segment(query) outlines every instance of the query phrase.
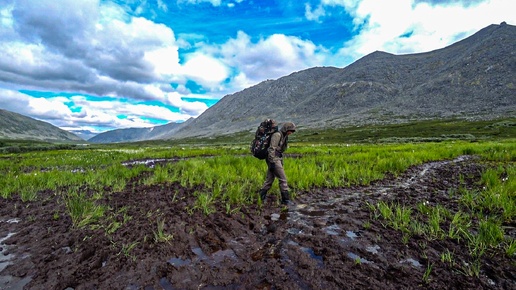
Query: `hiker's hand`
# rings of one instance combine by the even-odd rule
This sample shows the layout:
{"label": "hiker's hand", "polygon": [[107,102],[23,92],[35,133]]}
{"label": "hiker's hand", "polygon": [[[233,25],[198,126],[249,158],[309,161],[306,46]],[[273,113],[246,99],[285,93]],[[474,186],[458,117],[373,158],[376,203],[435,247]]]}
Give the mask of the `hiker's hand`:
{"label": "hiker's hand", "polygon": [[273,172],[275,171],[275,167],[276,167],[275,163],[269,163],[268,166],[269,171]]}

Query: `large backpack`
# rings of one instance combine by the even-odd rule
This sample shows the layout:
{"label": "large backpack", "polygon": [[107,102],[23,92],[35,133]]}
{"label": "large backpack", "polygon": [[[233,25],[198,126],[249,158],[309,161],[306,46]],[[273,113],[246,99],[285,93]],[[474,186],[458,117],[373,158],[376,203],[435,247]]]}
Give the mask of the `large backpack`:
{"label": "large backpack", "polygon": [[273,125],[276,122],[272,119],[266,119],[265,121],[261,122],[256,131],[255,137],[252,141],[250,146],[250,150],[254,157],[259,159],[263,159],[267,158],[268,152],[267,154],[267,149],[269,148],[271,136],[276,131]]}

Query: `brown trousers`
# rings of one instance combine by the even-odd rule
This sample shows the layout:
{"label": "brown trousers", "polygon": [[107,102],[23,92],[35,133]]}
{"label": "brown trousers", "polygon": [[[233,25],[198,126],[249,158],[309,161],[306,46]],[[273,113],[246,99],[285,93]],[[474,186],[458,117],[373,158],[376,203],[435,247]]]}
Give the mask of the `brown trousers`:
{"label": "brown trousers", "polygon": [[[275,170],[273,171],[267,170],[267,174],[266,179],[262,187],[262,190],[266,190],[267,191],[271,188],[276,177],[279,181],[279,187],[281,192],[284,192],[289,190],[287,179],[283,166],[283,163],[281,159],[279,159],[274,162],[275,164]],[[269,165],[269,161],[267,161],[267,165]]]}

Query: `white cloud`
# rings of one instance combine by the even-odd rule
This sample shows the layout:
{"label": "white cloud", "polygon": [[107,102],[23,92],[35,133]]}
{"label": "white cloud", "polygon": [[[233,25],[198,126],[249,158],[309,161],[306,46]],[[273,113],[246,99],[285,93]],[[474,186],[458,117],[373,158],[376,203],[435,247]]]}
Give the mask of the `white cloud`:
{"label": "white cloud", "polygon": [[125,101],[115,100],[92,101],[83,96],[74,96],[72,99],[76,107],[81,107],[88,112],[88,115],[103,115],[107,114],[112,116],[123,115],[127,116],[127,119],[137,119],[143,117],[163,120],[166,121],[183,121],[191,117],[190,115],[182,113],[173,112],[167,108],[162,106],[142,104],[133,104]]}
{"label": "white cloud", "polygon": [[168,7],[166,3],[162,0],[157,0],[157,2],[158,8],[165,12],[168,12]]}
{"label": "white cloud", "polygon": [[316,46],[313,42],[295,37],[281,34],[275,34],[260,40],[256,43],[252,43],[248,35],[240,31],[235,39],[230,40],[219,48],[220,52],[228,66],[237,68],[241,74],[235,80],[242,84],[254,84],[268,78],[277,78],[296,71],[323,64],[327,53],[322,47]]}
{"label": "white cloud", "polygon": [[[191,117],[196,117],[198,116],[208,108],[208,107],[205,103],[197,101],[193,102],[187,102],[183,100],[182,101],[182,96],[177,93],[168,93],[166,96],[168,104],[172,105],[172,106],[181,108],[181,113],[188,115]],[[182,119],[182,120],[186,120],[187,118],[186,119]],[[194,97],[196,96],[191,96]]]}
{"label": "white cloud", "polygon": [[46,98],[35,98],[19,92],[0,88],[0,94],[3,98],[0,98],[0,108],[34,118],[40,120],[51,122],[56,120],[69,119],[72,115],[72,113],[68,106],[64,104],[68,99],[60,97]]}
{"label": "white cloud", "polygon": [[195,53],[187,56],[187,60],[183,66],[182,71],[186,77],[194,80],[200,84],[210,88],[216,87],[221,82],[225,80],[229,76],[229,71],[227,67],[220,61],[215,58],[205,54],[201,53]]}
{"label": "white cloud", "polygon": [[12,90],[4,89],[0,87],[0,108],[10,111],[18,113],[24,115],[29,115],[28,112],[30,111],[28,106],[30,98],[28,95],[17,92]]}
{"label": "white cloud", "polygon": [[311,21],[315,21],[319,22],[321,17],[322,17],[326,14],[325,11],[324,7],[321,5],[319,5],[316,9],[312,9],[311,5],[308,3],[306,3],[305,6],[305,18]]}
{"label": "white cloud", "polygon": [[[0,49],[4,52],[0,56],[0,80],[13,87],[47,91],[54,90],[76,92],[102,96],[107,94],[144,100],[160,99],[164,93],[155,95],[145,89],[146,84],[153,83],[166,87],[170,82],[186,82],[187,77],[195,75],[189,68],[183,69],[179,62],[178,46],[172,29],[144,18],[131,16],[120,6],[110,2],[89,1],[61,0],[49,2],[38,2],[34,8],[31,1],[21,0],[15,2],[9,9],[5,8],[1,10],[0,35],[10,35],[0,40]],[[207,83],[212,83],[218,79],[206,73],[196,76],[201,83],[205,77]],[[220,66],[213,61],[208,63],[217,65],[210,71],[219,70]]]}
{"label": "white cloud", "polygon": [[[51,123],[56,126],[69,129],[82,129],[94,127],[106,127],[112,129],[119,128],[142,127],[149,127],[157,125],[146,119],[148,118],[162,120],[168,122],[179,122],[187,120],[191,117],[195,117],[207,109],[206,104],[199,102],[183,102],[178,94],[177,101],[169,104],[182,107],[181,112],[174,112],[167,108],[162,106],[142,104],[134,104],[115,99],[109,100],[96,101],[84,96],[78,96],[67,97],[59,96],[48,98],[38,97],[34,97],[15,91],[0,88],[0,108]],[[169,96],[164,96],[165,102],[169,103]],[[127,116],[121,119],[119,115]]]}
{"label": "white cloud", "polygon": [[[322,8],[337,7],[342,7],[353,19],[356,35],[344,43],[338,54],[349,63],[365,55],[378,50],[399,54],[424,52],[444,47],[470,35],[491,24],[498,24],[504,21],[511,23],[516,23],[516,15],[513,11],[515,7],[511,0],[448,1],[435,1],[427,0],[423,1],[407,0],[384,1],[368,0],[357,1],[345,0],[321,0],[320,4]],[[318,11],[317,15],[324,15],[323,11]],[[324,17],[315,18],[324,21]]]}
{"label": "white cloud", "polygon": [[154,72],[159,75],[165,80],[172,78],[176,74],[180,71],[178,48],[175,46],[165,46],[167,47],[162,47],[151,50],[145,52],[144,58],[150,63],[154,66]]}
{"label": "white cloud", "polygon": [[40,119],[51,120],[57,120],[68,119],[71,115],[71,111],[68,106],[65,105],[66,98],[58,98],[60,97],[52,98],[30,98],[28,101],[28,109],[32,115]]}

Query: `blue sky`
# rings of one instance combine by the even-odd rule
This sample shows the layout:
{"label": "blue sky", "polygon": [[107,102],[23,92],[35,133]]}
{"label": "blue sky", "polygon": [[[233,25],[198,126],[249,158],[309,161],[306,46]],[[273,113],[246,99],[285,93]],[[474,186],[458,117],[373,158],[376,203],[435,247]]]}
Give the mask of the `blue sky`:
{"label": "blue sky", "polygon": [[119,128],[148,127],[195,118],[222,98],[268,79],[276,79],[294,72],[317,66],[343,67],[376,50],[397,54],[418,53],[441,48],[467,37],[488,25],[501,23],[516,24],[516,2],[512,0],[294,0],[277,1],[249,0],[39,0],[0,0],[0,108],[42,120],[67,130],[87,130],[98,132]]}

